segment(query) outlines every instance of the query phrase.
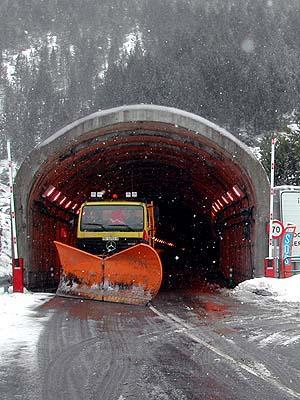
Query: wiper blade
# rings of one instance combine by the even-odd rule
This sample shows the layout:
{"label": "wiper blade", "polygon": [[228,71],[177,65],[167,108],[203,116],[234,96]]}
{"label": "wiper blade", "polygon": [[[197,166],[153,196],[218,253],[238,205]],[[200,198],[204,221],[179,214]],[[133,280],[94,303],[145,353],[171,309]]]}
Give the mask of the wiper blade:
{"label": "wiper blade", "polygon": [[83,227],[88,226],[94,226],[101,227],[103,231],[104,229],[105,231],[105,226],[99,223],[85,223],[84,222]]}

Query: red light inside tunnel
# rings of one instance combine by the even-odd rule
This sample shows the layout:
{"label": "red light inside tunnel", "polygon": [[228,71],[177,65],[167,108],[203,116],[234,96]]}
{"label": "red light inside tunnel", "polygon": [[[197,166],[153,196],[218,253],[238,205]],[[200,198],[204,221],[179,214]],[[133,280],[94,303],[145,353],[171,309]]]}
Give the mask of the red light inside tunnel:
{"label": "red light inside tunnel", "polygon": [[55,201],[60,197],[61,193],[60,191],[54,196],[53,201]]}
{"label": "red light inside tunnel", "polygon": [[65,227],[61,227],[60,230],[60,237],[66,239],[67,237],[68,236],[67,231]]}
{"label": "red light inside tunnel", "polygon": [[215,212],[216,214],[218,210],[217,209],[214,204],[213,206],[212,204],[212,208]]}
{"label": "red light inside tunnel", "polygon": [[239,198],[242,197],[243,193],[236,184],[232,189],[234,192]]}
{"label": "red light inside tunnel", "polygon": [[73,205],[72,210],[76,210],[74,209],[79,205],[77,203]]}
{"label": "red light inside tunnel", "polygon": [[66,209],[71,205],[72,201],[69,201],[65,206]]}
{"label": "red light inside tunnel", "polygon": [[220,206],[222,209],[223,205],[223,204],[218,198],[217,202]]}
{"label": "red light inside tunnel", "polygon": [[230,192],[228,190],[227,195],[231,201],[234,201],[234,198]]}
{"label": "red light inside tunnel", "polygon": [[222,199],[227,206],[229,203],[229,202],[224,195],[223,197],[222,195]]}
{"label": "red light inside tunnel", "polygon": [[59,205],[61,205],[66,201],[67,197],[65,195],[64,197],[59,203]]}
{"label": "red light inside tunnel", "polygon": [[217,211],[220,211],[221,209],[218,203],[215,203],[215,207],[217,208]]}
{"label": "red light inside tunnel", "polygon": [[42,197],[48,197],[54,192],[55,188],[53,185],[50,185],[47,190],[43,193]]}

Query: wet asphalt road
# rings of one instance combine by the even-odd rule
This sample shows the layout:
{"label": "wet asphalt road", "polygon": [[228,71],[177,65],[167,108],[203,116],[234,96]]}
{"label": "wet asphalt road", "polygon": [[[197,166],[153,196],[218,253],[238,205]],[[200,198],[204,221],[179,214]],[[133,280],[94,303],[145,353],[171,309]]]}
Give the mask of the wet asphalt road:
{"label": "wet asphalt road", "polygon": [[33,370],[15,361],[24,359],[24,349],[20,348],[9,368],[0,368],[0,391],[2,400],[22,399],[39,400],[123,400],[128,399],[171,400],[175,399],[216,400],[238,399],[245,400],[287,400],[300,398],[300,314],[297,306],[275,305],[264,298],[260,305],[242,303],[226,294],[203,292],[161,292],[150,308],[79,300],[55,297],[39,308],[35,318],[50,315],[40,336]]}

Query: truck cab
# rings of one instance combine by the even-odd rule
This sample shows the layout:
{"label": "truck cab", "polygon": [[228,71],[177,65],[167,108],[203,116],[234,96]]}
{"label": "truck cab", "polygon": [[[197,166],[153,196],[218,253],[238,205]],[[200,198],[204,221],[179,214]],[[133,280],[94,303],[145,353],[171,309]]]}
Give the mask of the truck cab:
{"label": "truck cab", "polygon": [[119,252],[137,244],[144,243],[154,247],[155,227],[153,202],[148,203],[136,201],[92,201],[83,203],[80,209],[79,214],[77,229],[76,248],[92,254],[101,256],[113,254]]}

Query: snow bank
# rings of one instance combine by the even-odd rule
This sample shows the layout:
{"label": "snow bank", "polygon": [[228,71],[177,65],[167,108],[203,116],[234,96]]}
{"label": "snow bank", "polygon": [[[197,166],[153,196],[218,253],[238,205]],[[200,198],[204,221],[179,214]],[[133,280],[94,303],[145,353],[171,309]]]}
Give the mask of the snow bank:
{"label": "snow bank", "polygon": [[275,300],[279,302],[300,302],[300,273],[299,275],[295,275],[289,278],[282,279],[270,278],[256,278],[242,282],[231,292],[235,295],[240,298],[244,300],[254,300],[262,296],[266,296]]}
{"label": "snow bank", "polygon": [[6,363],[11,363],[19,349],[22,348],[22,355],[26,357],[26,367],[28,368],[30,362],[35,362],[34,356],[39,335],[43,327],[44,323],[50,316],[45,317],[37,316],[37,312],[35,308],[49,300],[54,295],[50,294],[43,294],[39,293],[33,294],[29,293],[25,294],[13,293],[15,294],[3,294],[3,288],[0,296],[0,361],[2,366]]}

